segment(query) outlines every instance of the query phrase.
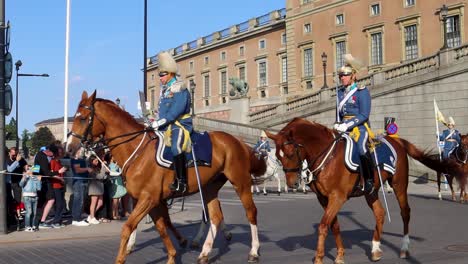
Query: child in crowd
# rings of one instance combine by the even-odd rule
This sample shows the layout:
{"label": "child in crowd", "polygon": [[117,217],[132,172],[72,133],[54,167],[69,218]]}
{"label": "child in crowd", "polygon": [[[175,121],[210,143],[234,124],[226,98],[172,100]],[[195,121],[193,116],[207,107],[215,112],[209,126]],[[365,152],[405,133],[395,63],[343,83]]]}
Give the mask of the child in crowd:
{"label": "child in crowd", "polygon": [[24,203],[26,208],[25,223],[25,232],[32,232],[37,231],[37,227],[35,227],[37,206],[38,199],[37,192],[41,190],[41,176],[37,176],[33,175],[33,173],[30,169],[29,165],[24,165],[24,173],[22,178],[19,184],[22,188],[22,192]]}

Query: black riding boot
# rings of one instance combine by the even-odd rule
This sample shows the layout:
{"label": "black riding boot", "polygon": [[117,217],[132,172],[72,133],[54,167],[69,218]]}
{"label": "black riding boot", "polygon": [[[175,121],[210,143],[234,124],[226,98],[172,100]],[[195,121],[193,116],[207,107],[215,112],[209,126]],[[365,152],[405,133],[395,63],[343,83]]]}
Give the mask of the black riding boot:
{"label": "black riding boot", "polygon": [[369,194],[373,192],[374,190],[374,168],[373,163],[369,154],[368,152],[366,155],[361,155],[360,158],[361,165],[360,168],[360,172],[364,179],[364,192]]}
{"label": "black riding boot", "polygon": [[186,160],[185,153],[183,153],[176,156],[174,156],[174,164],[175,178],[173,183],[171,184],[170,189],[173,191],[175,191],[183,193],[186,191],[187,183],[187,177]]}

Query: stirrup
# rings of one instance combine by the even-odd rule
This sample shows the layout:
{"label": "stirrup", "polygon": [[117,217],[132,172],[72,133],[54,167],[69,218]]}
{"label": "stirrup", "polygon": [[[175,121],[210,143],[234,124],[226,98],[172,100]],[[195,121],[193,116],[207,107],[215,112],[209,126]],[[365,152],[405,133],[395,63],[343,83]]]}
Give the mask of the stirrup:
{"label": "stirrup", "polygon": [[362,191],[367,194],[371,194],[375,191],[374,182],[369,180],[365,180],[364,182],[364,186],[362,187]]}
{"label": "stirrup", "polygon": [[183,183],[179,180],[175,180],[170,186],[171,191],[179,192],[184,193],[187,189],[187,184],[185,183]]}

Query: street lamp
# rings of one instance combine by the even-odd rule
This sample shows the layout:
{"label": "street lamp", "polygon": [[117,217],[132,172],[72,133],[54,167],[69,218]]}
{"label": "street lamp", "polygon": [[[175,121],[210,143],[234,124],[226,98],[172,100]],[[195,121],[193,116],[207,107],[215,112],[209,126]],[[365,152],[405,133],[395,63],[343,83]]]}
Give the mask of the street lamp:
{"label": "street lamp", "polygon": [[120,106],[121,101],[118,97],[115,101],[117,105],[117,106],[121,107]]}
{"label": "street lamp", "polygon": [[327,60],[327,56],[325,52],[323,52],[321,56],[322,61],[323,65],[324,79],[324,83],[322,87],[322,89],[324,89],[328,88],[326,77],[326,72]]}
{"label": "street lamp", "polygon": [[19,77],[23,76],[28,77],[49,77],[49,75],[47,74],[33,74],[19,73],[19,70],[22,65],[22,61],[18,60],[15,64],[16,68],[16,126],[15,130],[16,134],[16,148],[18,152],[19,150],[19,137],[18,130],[19,124],[18,120],[19,98],[19,88],[18,90],[19,85],[18,83]]}
{"label": "street lamp", "polygon": [[190,89],[192,98],[191,99],[192,116],[192,117],[195,116],[194,101],[194,96],[195,92],[196,84],[192,78],[189,83],[190,83]]}
{"label": "street lamp", "polygon": [[448,8],[444,3],[439,12],[440,20],[442,21],[443,25],[443,42],[444,40],[441,50],[447,49],[448,48],[447,43],[447,26],[446,24],[448,12]]}

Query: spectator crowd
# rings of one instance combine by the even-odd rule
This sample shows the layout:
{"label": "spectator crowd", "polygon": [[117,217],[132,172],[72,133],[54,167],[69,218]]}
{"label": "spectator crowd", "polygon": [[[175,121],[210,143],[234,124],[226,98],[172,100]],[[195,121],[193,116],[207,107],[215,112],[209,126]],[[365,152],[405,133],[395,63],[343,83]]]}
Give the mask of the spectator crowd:
{"label": "spectator crowd", "polygon": [[10,148],[6,157],[5,172],[2,176],[5,180],[8,223],[8,227],[29,232],[33,232],[43,229],[54,228],[59,229],[71,224],[78,227],[107,223],[113,220],[118,220],[129,215],[132,204],[123,182],[121,171],[109,152],[104,152],[100,155],[86,153],[82,150],[77,151],[71,158],[59,141],[44,147],[42,147],[34,157],[27,160],[21,155],[15,147]]}

